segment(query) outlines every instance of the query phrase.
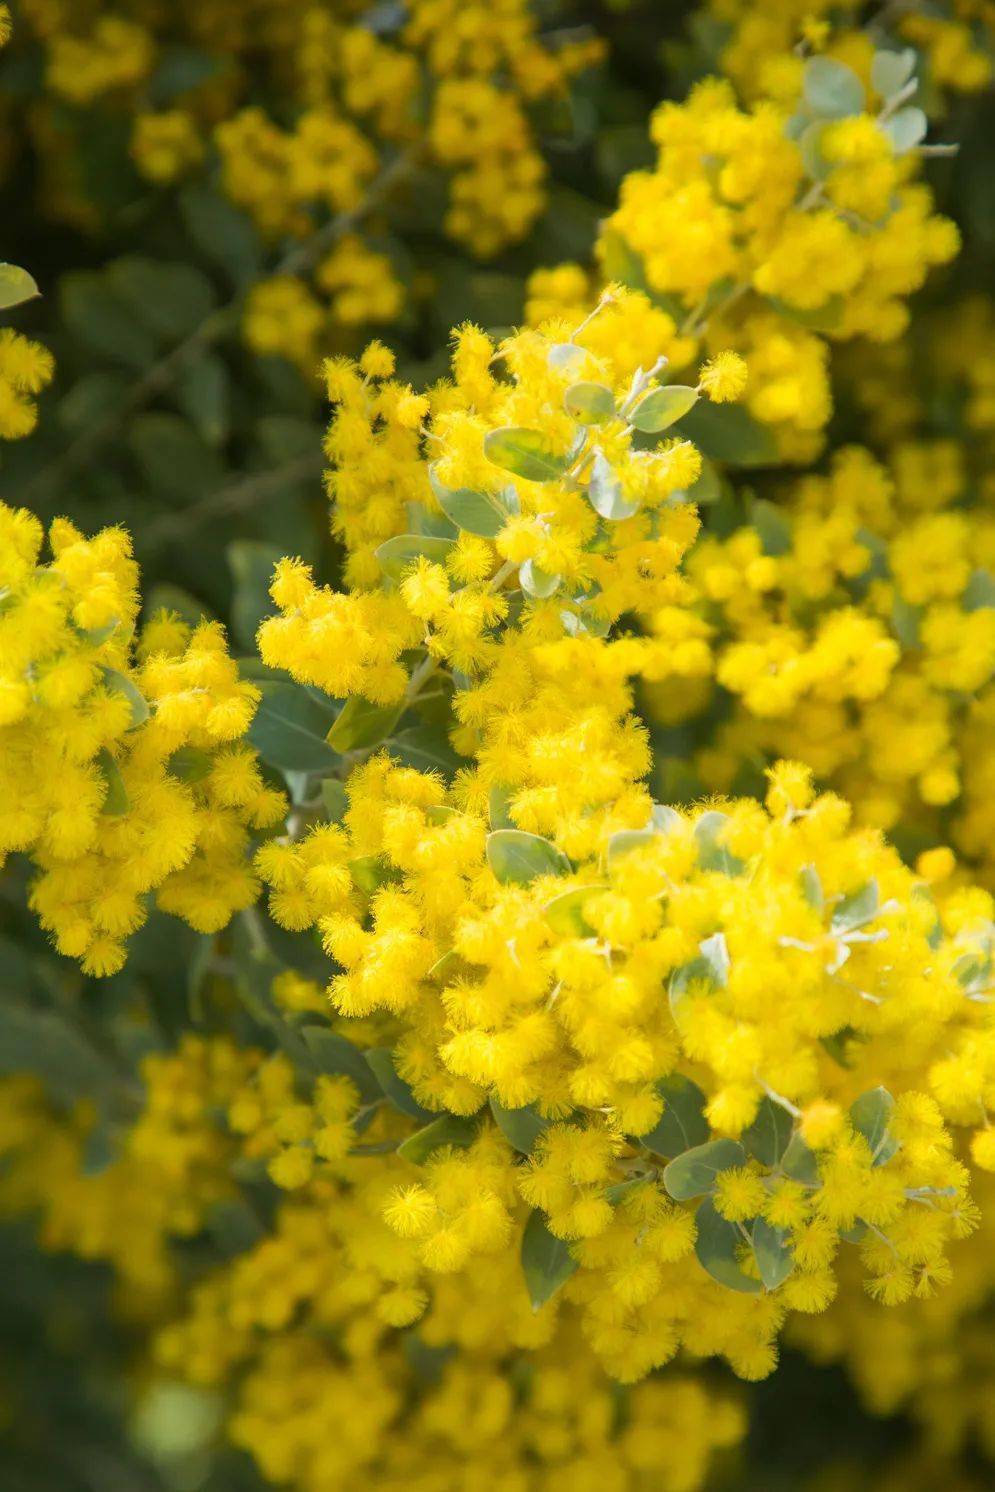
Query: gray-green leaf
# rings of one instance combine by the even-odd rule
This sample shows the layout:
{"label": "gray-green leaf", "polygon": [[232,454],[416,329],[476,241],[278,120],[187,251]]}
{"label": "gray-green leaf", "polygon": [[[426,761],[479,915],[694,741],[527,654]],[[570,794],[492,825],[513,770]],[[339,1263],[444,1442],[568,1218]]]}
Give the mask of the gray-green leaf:
{"label": "gray-green leaf", "polygon": [[394,580],[399,580],[410,566],[422,556],[435,564],[443,564],[456,546],[452,539],[427,535],[403,534],[390,538],[376,549],[375,555],[385,575]]}
{"label": "gray-green leaf", "polygon": [[704,1112],[706,1100],[705,1095],[698,1085],[681,1074],[675,1073],[656,1082],[656,1089],[664,1099],[665,1109],[659,1121],[651,1131],[639,1137],[639,1143],[660,1156],[675,1157],[707,1143],[710,1131]]}
{"label": "gray-green leaf", "polygon": [[738,1253],[744,1242],[743,1237],[738,1227],[721,1216],[710,1199],[706,1199],[699,1207],[695,1216],[696,1230],[695,1253],[702,1266],[713,1278],[726,1287],[743,1293],[760,1294],[763,1288],[762,1282],[745,1274],[738,1261]]}
{"label": "gray-green leaf", "polygon": [[613,393],[607,386],[592,382],[580,382],[568,388],[564,396],[564,406],[572,418],[585,425],[595,425],[603,423],[615,415],[615,403]]}
{"label": "gray-green leaf", "polygon": [[551,1235],[540,1210],[534,1210],[530,1215],[523,1234],[521,1253],[521,1261],[527,1289],[534,1310],[538,1311],[565,1283],[577,1269],[579,1263],[572,1257],[567,1243]]}
{"label": "gray-green leaf", "polygon": [[10,309],[40,295],[39,287],[33,277],[21,267],[7,263],[0,263],[0,311]]}
{"label": "gray-green leaf", "polygon": [[531,1154],[538,1139],[548,1127],[548,1121],[543,1119],[533,1104],[515,1109],[508,1109],[503,1106],[492,1096],[489,1101],[492,1114],[499,1129],[514,1149],[525,1155]]}
{"label": "gray-green leaf", "polygon": [[503,884],[529,884],[538,877],[547,875],[558,876],[569,873],[570,864],[566,856],[548,839],[516,829],[500,829],[489,832],[486,849],[488,862],[496,878]]}
{"label": "gray-green leaf", "polygon": [[761,1102],[755,1120],[740,1137],[749,1154],[766,1166],[772,1168],[778,1166],[790,1142],[793,1131],[793,1121],[791,1116],[782,1106],[765,1096]]}
{"label": "gray-green leaf", "polygon": [[649,391],[635,408],[629,418],[632,425],[643,432],[656,433],[668,428],[685,416],[696,405],[699,395],[693,387],[680,385],[665,385]]}
{"label": "gray-green leaf", "polygon": [[845,64],[825,56],[817,56],[809,59],[804,70],[803,87],[805,101],[814,113],[827,118],[838,119],[861,113],[865,102],[864,87],[856,73]]}
{"label": "gray-green leaf", "polygon": [[739,1142],[729,1139],[720,1139],[696,1146],[683,1152],[669,1163],[663,1173],[664,1185],[669,1195],[676,1200],[683,1201],[712,1193],[715,1189],[718,1175],[727,1170],[745,1164],[747,1159],[745,1150]]}
{"label": "gray-green leaf", "polygon": [[484,453],[493,464],[528,480],[542,482],[554,480],[563,475],[569,464],[569,455],[555,450],[541,432],[523,427],[504,427],[488,432],[484,439]]}
{"label": "gray-green leaf", "polygon": [[404,705],[379,706],[360,696],[353,696],[346,702],[326,736],[327,743],[335,752],[343,753],[377,745],[388,737],[402,714]]}

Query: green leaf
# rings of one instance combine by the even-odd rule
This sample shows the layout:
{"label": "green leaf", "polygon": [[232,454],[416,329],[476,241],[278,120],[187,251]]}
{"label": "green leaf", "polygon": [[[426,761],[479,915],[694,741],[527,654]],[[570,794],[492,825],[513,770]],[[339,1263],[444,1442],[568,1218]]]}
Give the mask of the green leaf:
{"label": "green leaf", "polygon": [[656,1154],[672,1158],[705,1145],[708,1141],[710,1131],[704,1112],[706,1097],[698,1085],[681,1074],[675,1073],[656,1082],[657,1092],[663,1097],[665,1104],[664,1112],[655,1127],[649,1132],[638,1137],[638,1142]]}
{"label": "green leaf", "polygon": [[631,423],[636,429],[649,433],[656,433],[667,429],[685,416],[698,402],[698,394],[695,388],[679,385],[664,385],[652,390],[643,397],[629,417]]}
{"label": "green leaf", "polygon": [[699,944],[699,956],[674,970],[669,981],[668,996],[671,1010],[676,1019],[681,1005],[693,986],[702,984],[713,989],[720,989],[726,986],[730,964],[727,945],[723,933],[717,932]]}
{"label": "green leaf", "polygon": [[326,778],[322,781],[320,791],[323,806],[330,823],[336,824],[342,822],[348,807],[348,798],[345,786],[341,780],[334,778]]}
{"label": "green leaf", "polygon": [[255,1246],[263,1237],[264,1229],[258,1216],[242,1198],[235,1197],[214,1202],[209,1208],[204,1221],[206,1230],[215,1244],[226,1257],[233,1258]]}
{"label": "green leaf", "polygon": [[40,290],[34,278],[23,268],[7,263],[0,263],[0,311],[5,311],[40,296]]}
{"label": "green leaf", "polygon": [[150,712],[148,704],[143,695],[131,679],[117,671],[108,667],[102,667],[101,671],[104,687],[109,691],[123,696],[129,703],[131,710],[131,728],[141,725],[149,718]]}
{"label": "green leaf", "polygon": [[262,697],[248,732],[248,739],[266,763],[283,771],[329,772],[339,764],[339,756],[328,744],[326,737],[331,715],[305,687],[292,682],[264,681],[259,686]]}
{"label": "green leaf", "polygon": [[815,1154],[803,1139],[800,1133],[795,1133],[782,1156],[781,1169],[785,1175],[807,1186],[816,1186],[822,1183]]}
{"label": "green leaf", "polygon": [[789,1245],[787,1230],[775,1228],[762,1218],[757,1218],[753,1224],[752,1233],[753,1250],[762,1282],[766,1290],[775,1290],[791,1275],[795,1266],[794,1256]]}
{"label": "green leaf", "polygon": [[603,518],[612,522],[625,520],[639,511],[639,503],[627,500],[609,462],[600,450],[594,453],[587,489],[587,495],[592,507]]}
{"label": "green leaf", "polygon": [[607,888],[607,883],[573,888],[552,899],[543,909],[545,917],[554,931],[565,937],[590,938],[594,932],[584,918],[583,909],[587,901]]}
{"label": "green leaf", "polygon": [[666,1166],[663,1175],[664,1185],[669,1195],[676,1200],[683,1201],[712,1193],[715,1189],[718,1175],[732,1168],[745,1165],[747,1158],[745,1150],[739,1142],[729,1139],[719,1139],[695,1146],[681,1153]]}
{"label": "green leaf", "polygon": [[327,743],[337,752],[342,753],[378,745],[388,737],[403,713],[403,704],[384,706],[376,705],[360,696],[353,696],[346,702],[326,736]]}
{"label": "green leaf", "polygon": [[107,748],[102,747],[95,758],[95,764],[105,783],[106,789],[101,811],[105,814],[117,817],[128,812],[130,803],[121,773],[115,760]]}
{"label": "green leaf", "polygon": [[484,439],[484,454],[495,465],[527,480],[539,482],[552,481],[562,476],[569,466],[569,455],[556,451],[541,432],[523,427],[504,427],[487,433]]}
{"label": "green leaf", "polygon": [[408,1083],[397,1074],[392,1054],[388,1048],[366,1049],[365,1058],[385,1096],[403,1113],[424,1123],[434,1121],[436,1116],[417,1102]]}
{"label": "green leaf", "polygon": [[743,405],[733,403],[717,404],[708,400],[699,400],[684,418],[681,435],[695,444],[703,456],[725,465],[748,468],[779,465],[782,459],[773,435],[769,429],[754,418]]}
{"label": "green leaf", "polygon": [[880,908],[879,893],[876,880],[872,879],[863,886],[837,903],[831,917],[831,930],[837,934],[842,934],[862,928],[877,916]]}
{"label": "green leaf", "polygon": [[961,605],[964,611],[973,611],[995,606],[995,579],[987,569],[978,569],[973,572],[961,597]]}
{"label": "green leaf", "polygon": [[205,353],[184,363],[177,377],[176,389],[177,401],[180,410],[209,445],[216,446],[223,444],[229,435],[231,422],[232,381],[226,363],[217,354]]}
{"label": "green leaf", "polygon": [[745,863],[729,851],[719,840],[729,821],[727,815],[716,810],[710,810],[700,816],[695,824],[694,832],[698,848],[700,869],[735,876],[741,874],[745,868]]}
{"label": "green leaf", "polygon": [[744,1242],[743,1236],[738,1227],[721,1216],[710,1199],[706,1199],[699,1207],[695,1216],[696,1230],[695,1253],[703,1268],[722,1285],[742,1293],[759,1294],[763,1288],[761,1281],[748,1276],[741,1267],[738,1256]]}
{"label": "green leaf", "polygon": [[344,1075],[354,1083],[365,1103],[374,1102],[381,1094],[381,1087],[362,1051],[346,1038],[321,1025],[308,1025],[301,1028],[300,1034],[319,1072],[326,1075]]}
{"label": "green leaf", "polygon": [[405,765],[420,771],[433,771],[441,773],[449,779],[460,767],[461,759],[452,748],[445,730],[441,726],[429,725],[411,726],[393,735],[387,743],[387,748],[391,755]]}
{"label": "green leaf", "polygon": [[219,487],[224,479],[224,469],[217,453],[209,447],[190,423],[177,414],[164,411],[151,411],[136,416],[130,423],[126,440],[146,482],[153,491],[174,501],[176,506],[186,506]]}
{"label": "green leaf", "polygon": [[149,99],[156,108],[165,108],[183,94],[218,76],[225,66],[226,59],[222,56],[183,46],[168,46],[160,54],[160,59],[149,81]]}
{"label": "green leaf", "polygon": [[447,519],[459,529],[487,538],[494,538],[502,529],[514,510],[505,494],[486,493],[467,488],[449,489],[441,484],[430,467],[429,474],[432,490]]}
{"label": "green leaf", "polygon": [[260,623],[275,610],[269,591],[275,567],[285,552],[282,547],[256,540],[237,539],[227,544],[226,555],[234,583],[231,611],[232,632],[242,647],[253,648]]}
{"label": "green leaf", "polygon": [[157,581],[150,586],[145,596],[144,614],[146,618],[154,616],[158,611],[163,609],[176,614],[191,627],[196,627],[203,621],[216,620],[209,608],[193,595],[168,581]]}
{"label": "green leaf", "polygon": [[889,1134],[889,1125],[895,1109],[895,1100],[889,1091],[881,1085],[860,1095],[850,1107],[849,1114],[854,1127],[865,1139],[871,1151],[875,1167],[885,1163],[897,1153],[900,1144]]}
{"label": "green leaf", "polygon": [[488,799],[489,825],[492,830],[503,829],[511,829],[515,827],[509,812],[509,807],[512,795],[509,789],[500,784],[496,784],[490,789]]}
{"label": "green leaf", "polygon": [[190,746],[183,746],[172,753],[167,762],[169,772],[179,779],[188,783],[194,783],[204,780],[212,770],[213,762],[211,755],[206,751]]}
{"label": "green leaf", "polygon": [[205,257],[225,270],[234,285],[241,286],[257,277],[262,262],[262,247],[260,238],[247,214],[233,205],[216,189],[199,184],[185,186],[179,197],[179,207],[188,233]]}
{"label": "green leaf", "polygon": [[443,564],[455,548],[455,541],[448,538],[414,534],[401,534],[387,540],[376,549],[375,555],[385,575],[394,580],[400,580],[408,569],[422,556],[435,564]]}
{"label": "green leaf", "polygon": [[752,503],[749,510],[750,522],[757,532],[765,555],[779,557],[790,553],[792,548],[792,529],[790,520],[783,510],[765,499],[759,499]]}
{"label": "green leaf", "polygon": [[919,146],[926,136],[928,129],[928,121],[925,113],[920,107],[910,106],[898,110],[895,114],[883,123],[881,127],[891,140],[896,155],[903,155]]}
{"label": "green leaf", "polygon": [[586,350],[573,343],[558,343],[551,346],[547,354],[547,363],[551,368],[564,369],[579,368],[585,364],[589,355]]}
{"label": "green leaf", "polygon": [[610,868],[620,859],[654,841],[658,836],[658,830],[652,826],[641,829],[618,831],[610,836],[607,848],[607,863]]}
{"label": "green leaf", "polygon": [[830,119],[839,119],[862,113],[865,102],[864,87],[856,73],[847,65],[826,56],[814,56],[806,64],[803,76],[803,92],[806,103],[814,113]]}
{"label": "green leaf", "polygon": [[564,406],[572,418],[585,425],[598,425],[614,417],[615,413],[615,401],[611,389],[604,385],[592,382],[579,382],[568,388],[564,396]]}
{"label": "green leaf", "polygon": [[741,1137],[744,1146],[750,1155],[769,1168],[777,1168],[790,1142],[794,1128],[792,1116],[780,1105],[765,1095],[760,1104],[756,1117]]}
{"label": "green leaf", "polygon": [[871,67],[871,81],[874,91],[886,101],[902,90],[914,75],[917,59],[915,49],[905,48],[900,51],[884,50],[875,52]]}
{"label": "green leaf", "polygon": [[159,341],[136,318],[130,305],[112,289],[100,273],[92,271],[69,271],[59,279],[59,296],[64,322],[85,347],[133,369],[144,369],[156,360]]}
{"label": "green leaf", "polygon": [[817,868],[813,865],[806,865],[801,871],[799,876],[802,892],[808,905],[819,913],[824,912],[825,900],[821,880]]}
{"label": "green leaf", "polygon": [[208,277],[190,264],[166,262],[139,256],[125,256],[112,262],[105,272],[109,286],[131,309],[136,319],[164,343],[178,343],[200,326],[217,305],[217,296]]}
{"label": "green leaf", "polygon": [[519,582],[523,591],[528,595],[536,599],[548,599],[560,588],[562,580],[559,574],[548,574],[535,565],[533,559],[528,559],[519,567]]}
{"label": "green leaf", "polygon": [[448,1114],[444,1114],[403,1141],[397,1149],[398,1156],[415,1165],[422,1165],[437,1150],[446,1146],[465,1148],[472,1144],[477,1134],[477,1127],[474,1120]]}
{"label": "green leaf", "polygon": [[399,879],[401,874],[380,854],[355,858],[347,863],[354,883],[358,889],[368,896],[372,896],[381,886]]}
{"label": "green leaf", "polygon": [[527,885],[540,876],[560,876],[570,872],[570,863],[566,856],[548,839],[516,829],[498,829],[488,833],[486,849],[488,862],[496,878],[503,884]]}
{"label": "green leaf", "polygon": [[540,1310],[566,1282],[578,1268],[578,1263],[571,1254],[567,1243],[554,1237],[548,1228],[541,1212],[537,1209],[531,1213],[523,1234],[521,1253],[521,1261],[527,1289],[534,1311]]}
{"label": "green leaf", "polygon": [[537,1141],[547,1128],[549,1122],[541,1117],[534,1104],[514,1109],[504,1108],[493,1095],[489,1101],[491,1112],[498,1127],[513,1148],[525,1155],[531,1154]]}

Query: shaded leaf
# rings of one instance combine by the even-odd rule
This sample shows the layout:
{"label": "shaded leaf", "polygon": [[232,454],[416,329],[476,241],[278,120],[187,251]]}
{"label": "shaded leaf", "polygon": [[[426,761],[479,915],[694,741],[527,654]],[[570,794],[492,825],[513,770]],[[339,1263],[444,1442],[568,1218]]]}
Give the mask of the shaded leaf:
{"label": "shaded leaf", "polygon": [[790,1142],[794,1127],[792,1116],[779,1104],[765,1095],[760,1104],[754,1122],[742,1133],[741,1140],[748,1153],[767,1167],[777,1168]]}
{"label": "shaded leaf", "polygon": [[655,1086],[665,1102],[664,1113],[652,1130],[638,1137],[641,1144],[656,1154],[672,1158],[705,1145],[708,1141],[710,1131],[704,1112],[706,1100],[705,1095],[698,1085],[684,1075],[675,1073],[658,1081]]}
{"label": "shaded leaf", "polygon": [[437,1116],[418,1103],[413,1094],[409,1084],[397,1074],[392,1053],[388,1048],[372,1048],[365,1051],[364,1056],[385,1096],[402,1112],[422,1123],[433,1121]]}
{"label": "shaded leaf", "polygon": [[527,1289],[534,1310],[538,1311],[566,1282],[577,1269],[578,1263],[572,1256],[565,1241],[555,1238],[549,1230],[541,1212],[537,1208],[530,1215],[523,1234],[521,1253],[521,1261]]}
{"label": "shaded leaf", "polygon": [[262,696],[247,736],[264,761],[281,770],[323,772],[334,770],[340,759],[326,740],[331,715],[305,687],[292,682],[263,680],[258,686]]}
{"label": "shaded leaf", "polygon": [[695,1253],[703,1268],[722,1285],[742,1293],[759,1294],[763,1288],[761,1281],[746,1274],[739,1263],[739,1254],[745,1241],[738,1227],[721,1216],[710,1199],[706,1199],[699,1207],[695,1216],[696,1230]]}
{"label": "shaded leaf", "polygon": [[422,1165],[434,1151],[446,1146],[466,1149],[478,1135],[475,1120],[444,1114],[406,1139],[397,1149],[398,1156],[413,1164]]}
{"label": "shaded leaf", "polygon": [[493,1095],[489,1101],[491,1112],[498,1127],[511,1145],[521,1153],[527,1155],[531,1154],[537,1140],[546,1130],[549,1122],[541,1117],[534,1104],[514,1109],[504,1108]]}
{"label": "shaded leaf", "polygon": [[664,1170],[663,1181],[668,1194],[676,1200],[683,1201],[714,1192],[718,1175],[723,1171],[746,1164],[746,1152],[739,1142],[729,1139],[718,1139],[688,1149],[671,1161]]}

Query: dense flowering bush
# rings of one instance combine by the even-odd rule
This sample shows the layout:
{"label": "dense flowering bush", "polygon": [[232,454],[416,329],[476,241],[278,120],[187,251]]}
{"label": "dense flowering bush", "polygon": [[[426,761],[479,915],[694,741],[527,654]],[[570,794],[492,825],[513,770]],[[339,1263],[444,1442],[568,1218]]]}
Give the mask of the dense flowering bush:
{"label": "dense flowering bush", "polygon": [[[111,241],[129,215],[90,188],[98,137],[116,190],[126,157],[145,185],[129,212],[170,239],[61,276],[61,318],[39,325],[31,275],[0,265],[0,307],[50,338],[56,357],[20,329],[0,331],[0,431],[13,453],[0,514],[0,947],[11,973],[0,1010],[0,1254],[24,1280],[9,1335],[32,1340],[22,1376],[0,1372],[13,1486],[87,1488],[101,1463],[135,1487],[339,1492],[364,1476],[383,1489],[677,1492],[777,1479],[780,1451],[762,1451],[765,1404],[789,1404],[800,1363],[839,1364],[871,1413],[911,1415],[929,1459],[895,1462],[876,1486],[961,1485],[960,1453],[992,1455],[990,1309],[995,1056],[989,724],[995,712],[995,531],[991,531],[992,305],[971,286],[987,242],[977,233],[924,312],[914,298],[961,246],[944,129],[984,114],[992,45],[988,7],[705,6],[682,45],[637,4],[606,31],[649,37],[693,82],[652,112],[651,138],[569,263],[514,262],[515,315],[487,315],[494,278],[474,279],[443,356],[410,306],[423,247],[415,199],[446,177],[445,232],[481,257],[528,233],[544,204],[543,111],[606,48],[588,31],[550,33],[529,4],[72,6],[24,0],[7,84],[33,100],[18,121],[50,217]],[[34,401],[74,347],[67,328],[107,355],[55,404],[69,441],[32,460]],[[224,533],[235,584],[194,594],[200,521],[229,523],[263,507],[266,532]],[[793,1432],[777,1429],[796,1486],[835,1487],[843,1401],[823,1412],[831,1440],[792,1463]],[[67,1360],[83,1385],[69,1401],[79,1468],[38,1451],[56,1421]],[[123,471],[100,458],[122,430],[156,497],[146,514],[131,512]],[[331,417],[318,443],[309,388],[319,370]],[[259,359],[247,372],[225,339],[236,329]],[[324,466],[327,506],[307,488]]]}

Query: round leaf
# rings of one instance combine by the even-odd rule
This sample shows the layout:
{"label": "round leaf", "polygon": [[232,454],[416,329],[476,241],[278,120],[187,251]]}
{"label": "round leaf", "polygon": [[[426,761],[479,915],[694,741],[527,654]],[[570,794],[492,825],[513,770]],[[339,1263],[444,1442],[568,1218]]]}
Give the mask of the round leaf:
{"label": "round leaf", "polygon": [[698,1085],[683,1075],[675,1073],[657,1082],[656,1089],[665,1101],[664,1112],[654,1129],[638,1138],[641,1144],[658,1155],[675,1157],[708,1143],[709,1127],[704,1115],[705,1095]]}
{"label": "round leaf", "polygon": [[394,580],[400,579],[408,568],[423,556],[434,563],[443,564],[455,547],[455,542],[451,539],[426,535],[404,534],[394,536],[380,545],[374,553],[385,575]]}
{"label": "round leaf", "polygon": [[695,1219],[697,1232],[695,1244],[695,1253],[703,1268],[722,1285],[742,1293],[759,1294],[763,1288],[762,1282],[745,1274],[739,1263],[738,1255],[744,1241],[738,1227],[721,1216],[709,1198],[699,1206]]}

